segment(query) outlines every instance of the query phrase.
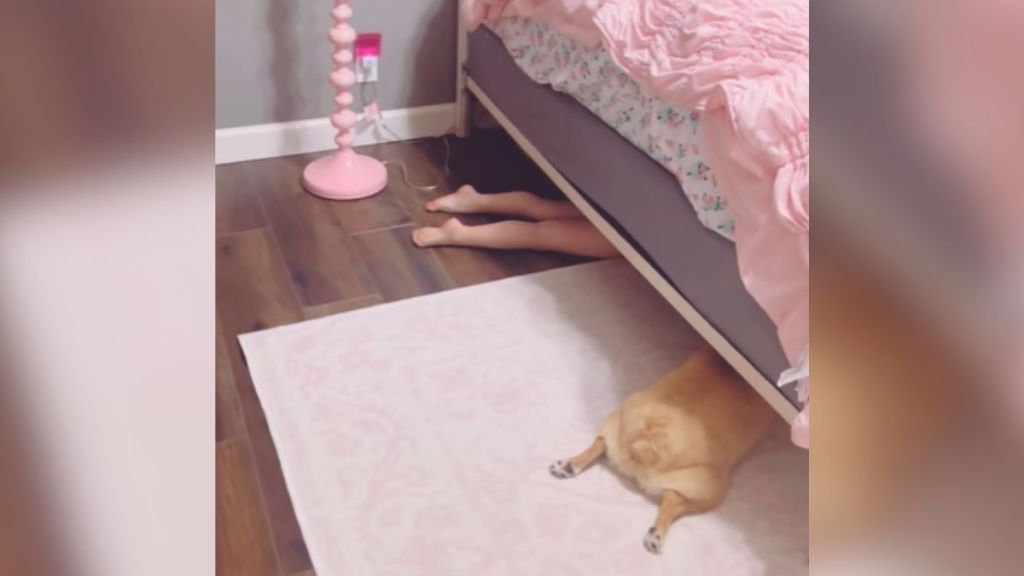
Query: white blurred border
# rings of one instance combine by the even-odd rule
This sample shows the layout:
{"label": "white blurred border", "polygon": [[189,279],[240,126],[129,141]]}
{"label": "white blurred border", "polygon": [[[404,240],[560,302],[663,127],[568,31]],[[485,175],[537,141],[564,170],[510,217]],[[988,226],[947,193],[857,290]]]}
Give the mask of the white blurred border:
{"label": "white blurred border", "polygon": [[133,164],[34,187],[5,197],[0,205],[0,307],[3,317],[3,341],[9,345],[20,379],[12,392],[29,425],[23,432],[42,469],[70,563],[78,573],[91,576],[211,574],[215,567],[214,380],[214,205],[212,164],[163,161],[161,168]]}

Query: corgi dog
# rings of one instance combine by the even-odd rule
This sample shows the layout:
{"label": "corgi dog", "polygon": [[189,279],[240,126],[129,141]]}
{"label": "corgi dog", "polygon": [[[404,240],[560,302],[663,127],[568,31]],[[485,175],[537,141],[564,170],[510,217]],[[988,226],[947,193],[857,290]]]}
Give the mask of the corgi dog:
{"label": "corgi dog", "polygon": [[558,461],[550,466],[550,473],[559,479],[576,476],[604,455],[618,472],[635,480],[645,492],[661,499],[657,517],[644,538],[644,547],[651,552],[660,555],[665,537],[671,525],[682,516],[707,512],[719,506],[725,495],[733,467],[763,436],[775,419],[774,410],[711,348],[701,348],[676,370],[628,397],[619,409],[605,420],[594,442],[584,451],[571,459]]}

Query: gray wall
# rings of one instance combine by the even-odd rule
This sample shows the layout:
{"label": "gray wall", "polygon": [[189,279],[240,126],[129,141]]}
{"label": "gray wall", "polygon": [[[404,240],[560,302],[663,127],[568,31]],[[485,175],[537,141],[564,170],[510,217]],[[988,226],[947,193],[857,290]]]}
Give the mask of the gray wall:
{"label": "gray wall", "polygon": [[[330,56],[333,48],[325,36],[333,21],[330,16],[333,0],[216,0],[216,127],[221,128],[324,117],[333,112],[333,91],[327,80],[333,66]],[[379,81],[377,88],[382,109],[413,107],[454,101],[457,13],[457,0],[351,0],[355,15],[352,24],[360,32],[381,32],[384,42]]]}

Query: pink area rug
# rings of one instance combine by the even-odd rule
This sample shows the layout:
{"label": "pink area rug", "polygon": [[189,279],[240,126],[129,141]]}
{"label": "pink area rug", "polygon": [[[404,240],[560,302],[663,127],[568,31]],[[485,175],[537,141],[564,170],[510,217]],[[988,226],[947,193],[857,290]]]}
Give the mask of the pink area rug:
{"label": "pink area rug", "polygon": [[289,490],[318,576],[599,575],[794,575],[807,573],[807,454],[789,444],[787,427],[781,422],[739,470],[725,505],[713,513],[681,519],[670,531],[662,557],[646,553],[641,540],[655,517],[656,505],[602,465],[568,481],[549,476],[548,465],[589,445],[602,419],[630,393],[681,363],[700,341],[685,322],[623,261],[605,261],[465,288],[246,335],[240,339],[277,448]]}

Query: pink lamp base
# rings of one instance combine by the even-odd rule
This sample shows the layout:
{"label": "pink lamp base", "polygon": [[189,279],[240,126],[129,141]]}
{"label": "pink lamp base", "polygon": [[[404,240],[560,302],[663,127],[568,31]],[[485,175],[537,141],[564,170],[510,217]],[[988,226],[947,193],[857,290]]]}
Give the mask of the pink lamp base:
{"label": "pink lamp base", "polygon": [[385,166],[376,159],[357,154],[351,149],[345,149],[310,163],[304,171],[303,177],[304,185],[309,192],[320,197],[333,200],[353,200],[371,196],[383,190],[387,184],[387,172]]}

